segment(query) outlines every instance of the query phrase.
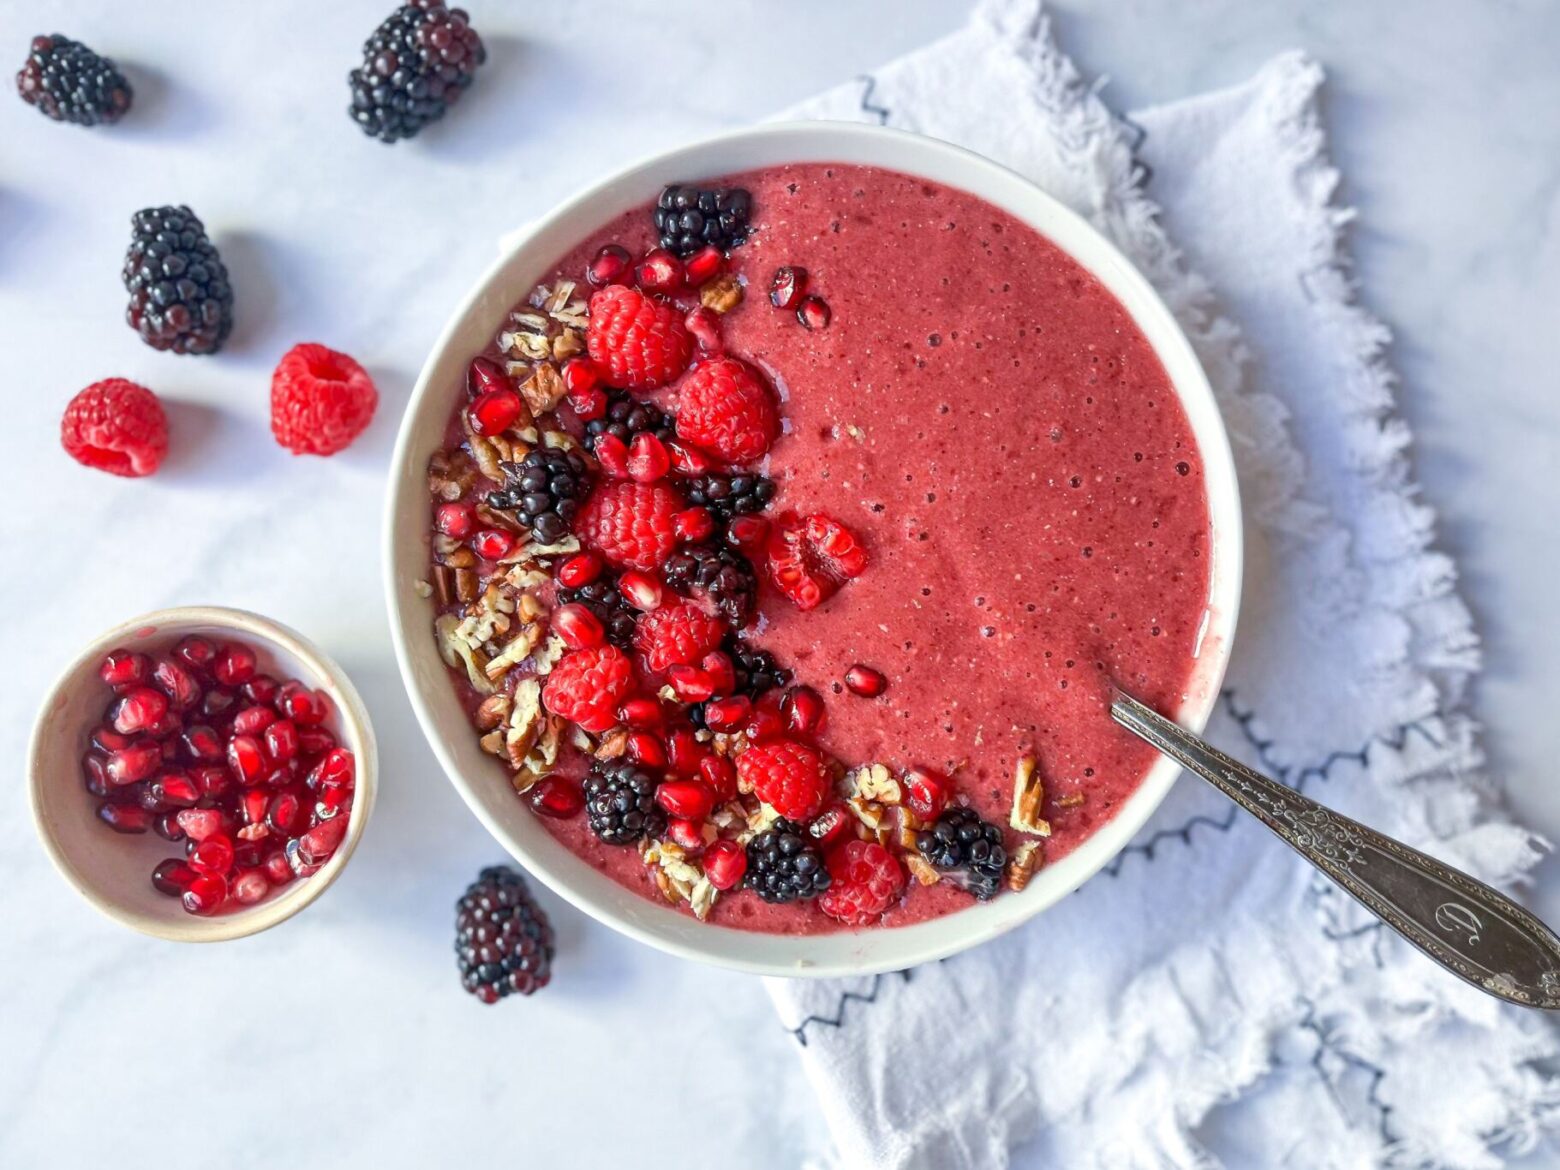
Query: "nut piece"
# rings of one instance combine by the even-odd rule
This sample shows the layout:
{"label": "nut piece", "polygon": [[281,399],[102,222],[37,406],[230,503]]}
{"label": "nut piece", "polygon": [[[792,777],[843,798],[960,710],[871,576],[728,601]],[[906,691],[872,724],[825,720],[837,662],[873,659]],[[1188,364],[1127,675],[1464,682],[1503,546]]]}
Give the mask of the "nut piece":
{"label": "nut piece", "polygon": [[736,276],[728,273],[716,276],[699,287],[699,296],[701,304],[717,313],[724,314],[734,309],[742,302],[744,295],[743,287]]}
{"label": "nut piece", "polygon": [[1027,885],[1037,865],[1041,848],[1041,841],[1027,840],[1017,846],[1005,870],[1005,882],[1009,890],[1016,893],[1022,891]]}
{"label": "nut piece", "polygon": [[474,722],[479,730],[488,731],[501,726],[508,718],[514,706],[514,701],[509,695],[495,694],[490,696],[481,703],[474,716]]}
{"label": "nut piece", "polygon": [[452,502],[459,499],[475,483],[476,469],[470,457],[462,449],[440,449],[430,457],[428,468],[428,479],[430,494],[441,501]]}
{"label": "nut piece", "polygon": [[901,785],[888,768],[880,763],[860,766],[846,776],[849,794],[863,800],[885,804],[900,804],[903,797]]}
{"label": "nut piece", "polygon": [[908,870],[918,883],[924,886],[930,886],[936,884],[941,878],[941,874],[917,852],[912,852],[904,855],[903,859]]}
{"label": "nut piece", "polygon": [[566,387],[558,370],[551,362],[542,362],[536,366],[531,376],[520,386],[519,391],[526,404],[534,415],[541,415],[553,410],[566,395]]}
{"label": "nut piece", "polygon": [[1047,837],[1051,834],[1051,825],[1040,815],[1044,801],[1044,782],[1037,769],[1037,759],[1032,755],[1024,755],[1016,762],[1013,801],[1010,817],[1010,824],[1016,831]]}

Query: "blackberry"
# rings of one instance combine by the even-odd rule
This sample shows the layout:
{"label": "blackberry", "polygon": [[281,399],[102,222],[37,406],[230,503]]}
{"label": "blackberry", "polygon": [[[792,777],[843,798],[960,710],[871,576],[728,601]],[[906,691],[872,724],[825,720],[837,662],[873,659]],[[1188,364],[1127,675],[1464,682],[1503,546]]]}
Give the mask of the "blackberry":
{"label": "blackberry", "polygon": [[234,297],[225,265],[208,237],[201,221],[187,206],[142,209],[132,217],[132,239],[121,275],[130,296],[126,320],[152,348],[182,354],[211,354],[218,351],[231,332]]}
{"label": "blackberry", "polygon": [[638,433],[649,432],[664,441],[674,438],[674,419],[653,403],[636,398],[624,390],[610,388],[607,392],[608,406],[605,414],[586,423],[583,443],[593,453],[598,439],[602,434],[612,433],[627,446]]}
{"label": "blackberry", "polygon": [[639,613],[620,592],[614,579],[606,574],[589,583],[574,589],[559,588],[555,598],[559,605],[574,603],[585,605],[603,624],[608,640],[622,649],[631,651]]}
{"label": "blackberry", "polygon": [[500,464],[508,479],[505,487],[488,494],[487,505],[496,509],[513,511],[518,522],[528,528],[536,541],[550,545],[562,540],[568,533],[591,488],[589,471],[581,456],[574,452],[553,448],[539,448],[529,452],[520,463],[504,462]]}
{"label": "blackberry", "polygon": [[82,44],[58,34],[33,37],[27,61],[17,75],[17,89],[23,100],[51,119],[86,126],[115,123],[129,109],[133,96],[132,87],[111,60],[100,56]]}
{"label": "blackberry", "polygon": [[735,692],[756,700],[769,691],[788,685],[791,680],[791,672],[779,666],[770,653],[734,636],[728,636],[722,647],[732,662],[736,681]]}
{"label": "blackberry", "polygon": [[736,627],[745,626],[752,618],[756,609],[758,582],[754,567],[741,552],[728,547],[711,545],[680,548],[663,565],[663,575],[667,584],[684,595],[697,591],[705,594],[721,613]]}
{"label": "blackberry", "polygon": [[546,914],[534,899],[523,876],[509,866],[496,866],[483,869],[456,904],[456,951],[463,987],[488,1005],[512,994],[530,995],[550,981],[550,967],[554,954],[554,936]]}
{"label": "blackberry", "polygon": [[750,230],[751,194],[744,188],[721,188],[705,189],[690,185],[672,184],[663,189],[653,215],[661,247],[685,257],[710,243],[726,251],[744,243]]}
{"label": "blackberry", "polygon": [[918,834],[917,847],[929,863],[941,871],[958,871],[965,889],[979,900],[988,900],[1000,890],[1007,858],[1002,831],[998,826],[983,821],[973,809],[965,807],[951,807],[941,814],[931,828]]}
{"label": "blackberry", "polygon": [[765,902],[780,903],[814,897],[830,885],[830,876],[820,851],[811,842],[802,826],[785,818],[778,818],[767,828],[753,837],[746,846],[747,864],[745,883]]}
{"label": "blackberry", "polygon": [[349,113],[365,133],[388,144],[417,135],[428,123],[438,120],[472,82],[477,68],[485,62],[486,52],[480,37],[469,25],[468,13],[459,8],[446,8],[442,0],[413,0],[390,15],[363,44],[362,65],[348,74],[352,100]]}
{"label": "blackberry", "polygon": [[775,493],[775,483],[764,476],[749,472],[726,473],[712,472],[683,481],[684,494],[691,504],[705,507],[722,522],[728,522],[735,516],[761,512],[772,500]]}
{"label": "blackberry", "polygon": [[653,838],[660,835],[666,827],[665,815],[653,799],[658,782],[648,771],[626,760],[594,762],[584,784],[589,827],[605,844],[628,845],[648,836]]}

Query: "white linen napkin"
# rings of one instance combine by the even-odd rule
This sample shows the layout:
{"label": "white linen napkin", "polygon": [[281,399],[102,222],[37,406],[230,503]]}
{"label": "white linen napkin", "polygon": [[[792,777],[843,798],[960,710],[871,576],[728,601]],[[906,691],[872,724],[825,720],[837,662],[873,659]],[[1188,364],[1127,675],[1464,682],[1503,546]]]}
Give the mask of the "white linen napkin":
{"label": "white linen napkin", "polygon": [[[1327,162],[1315,103],[1322,70],[1299,54],[1284,54],[1241,87],[1118,119],[1053,44],[1038,0],[990,0],[965,30],[793,111],[797,116],[876,121],[961,143],[1016,169],[1091,219],[1151,277],[1198,347],[1231,429],[1248,518],[1248,573],[1234,659],[1210,736],[1230,752],[1376,826],[1497,883],[1518,880],[1545,846],[1503,815],[1487,779],[1463,692],[1479,664],[1477,640],[1404,455],[1409,432],[1394,410],[1395,378],[1383,359],[1387,330],[1356,303],[1339,236],[1350,215],[1331,201],[1338,174]],[[1560,1082],[1534,1065],[1560,1051],[1549,1024],[1470,989],[1424,960],[1212,791],[1184,779],[1135,843],[1079,892],[1023,929],[970,953],[901,974],[842,981],[768,981],[847,1165],[870,1167],[1065,1167],[1069,1170],[1209,1167],[1496,1166],[1555,1119]]]}

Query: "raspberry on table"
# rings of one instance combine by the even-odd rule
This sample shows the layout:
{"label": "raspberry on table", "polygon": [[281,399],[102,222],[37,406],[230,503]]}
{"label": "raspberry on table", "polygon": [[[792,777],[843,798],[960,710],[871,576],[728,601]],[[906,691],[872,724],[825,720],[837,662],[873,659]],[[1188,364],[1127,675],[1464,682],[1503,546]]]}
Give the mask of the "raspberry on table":
{"label": "raspberry on table", "polygon": [[132,240],[122,269],[122,279],[130,297],[126,318],[151,348],[183,354],[210,354],[218,352],[232,330],[234,298],[227,271],[202,222],[187,206],[142,209],[132,217]]}
{"label": "raspberry on table", "polygon": [[752,838],[746,845],[747,863],[745,885],[766,902],[782,903],[819,896],[831,886],[832,878],[820,852],[810,841],[803,826],[783,816]]}
{"label": "raspberry on table", "polygon": [[596,733],[607,731],[617,724],[616,711],[633,687],[633,667],[626,654],[610,643],[597,647],[572,651],[560,659],[548,676],[542,692],[543,704],[549,712],[577,724],[587,732]]}
{"label": "raspberry on table", "polygon": [[348,74],[352,100],[349,112],[365,134],[388,143],[416,136],[427,124],[440,119],[471,83],[486,58],[485,46],[469,22],[468,14],[460,8],[447,8],[441,0],[411,0],[385,19],[363,45],[362,65]]}
{"label": "raspberry on table", "polygon": [[599,484],[576,521],[573,529],[585,545],[598,551],[606,561],[616,567],[637,569],[648,572],[658,569],[672,553],[677,543],[675,515],[686,506],[680,494],[663,482],[643,484],[627,480],[616,480]]}
{"label": "raspberry on table", "polygon": [[830,767],[826,758],[813,747],[794,740],[780,739],[752,745],[737,756],[738,775],[745,789],[751,789],[757,797],[785,817],[804,822],[816,815],[827,797],[831,787]]}
{"label": "raspberry on table", "polygon": [[682,314],[675,308],[626,285],[613,284],[599,290],[591,296],[586,340],[589,354],[611,386],[641,391],[653,390],[671,383],[688,367],[695,343],[684,323]]}
{"label": "raspberry on table", "polygon": [[775,394],[752,366],[734,357],[722,357],[701,363],[679,388],[676,409],[676,435],[686,442],[734,464],[751,463],[766,454],[780,434],[780,419]]}
{"label": "raspberry on table", "polygon": [[664,606],[645,615],[640,619],[635,637],[635,647],[647,672],[658,675],[675,665],[694,665],[720,646],[727,632],[727,625],[722,619],[706,612],[691,603]]}
{"label": "raspberry on table", "polygon": [[271,428],[276,441],[294,454],[331,455],[348,447],[368,426],[377,407],[378,393],[372,379],[359,363],[347,355],[315,343],[302,343],[287,351],[273,373],[271,393]]}
{"label": "raspberry on table", "polygon": [[456,904],[456,953],[463,987],[484,1003],[491,1004],[512,994],[529,995],[549,983],[554,952],[554,935],[547,916],[533,896],[523,876],[509,865],[484,868]]}
{"label": "raspberry on table", "polygon": [[68,403],[61,421],[61,443],[68,454],[82,465],[126,477],[139,477],[154,474],[167,452],[169,439],[168,422],[159,398],[150,390],[120,377],[96,382],[80,392]]}
{"label": "raspberry on table", "polygon": [[826,859],[832,880],[829,888],[821,894],[818,905],[823,912],[847,925],[861,927],[871,925],[897,900],[905,888],[906,876],[903,867],[890,851],[878,842],[850,839],[833,849]]}
{"label": "raspberry on table", "polygon": [[84,45],[58,34],[33,37],[27,60],[17,75],[17,89],[23,100],[51,119],[86,126],[116,123],[132,105],[133,89],[112,60],[100,56]]}
{"label": "raspberry on table", "polygon": [[589,827],[606,844],[629,845],[645,837],[658,837],[666,828],[666,815],[653,798],[659,780],[650,771],[625,759],[594,762],[583,786]]}

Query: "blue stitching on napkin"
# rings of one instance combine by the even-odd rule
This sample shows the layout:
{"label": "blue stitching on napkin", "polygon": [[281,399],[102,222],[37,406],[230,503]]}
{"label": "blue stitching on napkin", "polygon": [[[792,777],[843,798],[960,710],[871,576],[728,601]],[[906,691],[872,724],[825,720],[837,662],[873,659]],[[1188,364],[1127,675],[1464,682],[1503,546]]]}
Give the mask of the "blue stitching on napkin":
{"label": "blue stitching on napkin", "polygon": [[1381,1100],[1379,1093],[1386,1076],[1386,1070],[1372,1062],[1356,1055],[1343,1051],[1334,1044],[1317,1016],[1315,1003],[1307,998],[1301,998],[1305,1013],[1298,1023],[1298,1027],[1310,1032],[1316,1037],[1319,1046],[1309,1062],[1342,1114],[1348,1117],[1349,1107],[1339,1092],[1336,1080],[1328,1074],[1323,1062],[1331,1055],[1348,1067],[1369,1073],[1370,1081],[1365,1100],[1368,1105],[1377,1111],[1379,1133],[1384,1145],[1390,1146],[1397,1140],[1390,1123],[1393,1106]]}
{"label": "blue stitching on napkin", "polygon": [[874,76],[867,74],[861,76],[858,80],[864,82],[864,88],[860,98],[860,109],[864,112],[874,116],[878,125],[887,126],[891,113],[886,106],[870,104],[877,82]]}
{"label": "blue stitching on napkin", "polygon": [[796,1026],[788,1030],[804,1048],[808,1042],[806,1031],[809,1025],[819,1024],[838,1029],[844,1025],[846,1004],[853,1001],[865,1004],[875,1003],[884,979],[896,975],[906,983],[912,979],[913,973],[910,969],[886,974],[873,975],[869,991],[862,993],[847,991],[842,994],[832,1016],[809,1015]]}

